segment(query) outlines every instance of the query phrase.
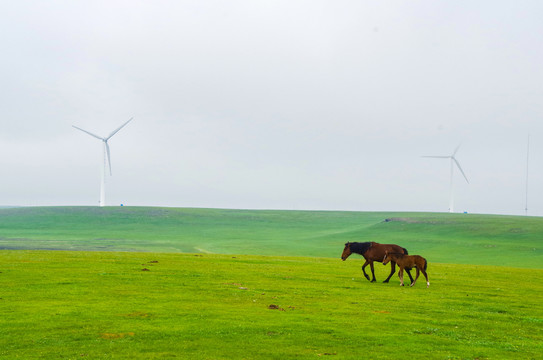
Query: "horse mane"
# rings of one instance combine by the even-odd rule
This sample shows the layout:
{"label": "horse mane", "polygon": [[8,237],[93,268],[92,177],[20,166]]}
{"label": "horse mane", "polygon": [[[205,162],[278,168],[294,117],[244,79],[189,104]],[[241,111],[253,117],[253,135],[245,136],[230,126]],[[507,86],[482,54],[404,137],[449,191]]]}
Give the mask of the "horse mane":
{"label": "horse mane", "polygon": [[365,242],[361,243],[357,242],[352,242],[354,243],[350,243],[350,248],[351,252],[357,253],[361,255],[363,255],[370,247],[371,249],[372,243],[370,242]]}

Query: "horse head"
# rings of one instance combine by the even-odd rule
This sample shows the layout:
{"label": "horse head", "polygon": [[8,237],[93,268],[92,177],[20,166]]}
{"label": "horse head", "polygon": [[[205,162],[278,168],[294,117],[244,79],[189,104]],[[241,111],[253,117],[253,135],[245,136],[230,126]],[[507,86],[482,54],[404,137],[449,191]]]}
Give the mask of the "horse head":
{"label": "horse head", "polygon": [[352,243],[348,242],[345,245],[345,247],[342,254],[341,258],[344,262],[352,253],[352,252],[350,248],[351,244]]}
{"label": "horse head", "polygon": [[383,265],[385,265],[390,261],[390,257],[388,255],[388,251],[385,251],[385,253],[384,257],[382,261]]}

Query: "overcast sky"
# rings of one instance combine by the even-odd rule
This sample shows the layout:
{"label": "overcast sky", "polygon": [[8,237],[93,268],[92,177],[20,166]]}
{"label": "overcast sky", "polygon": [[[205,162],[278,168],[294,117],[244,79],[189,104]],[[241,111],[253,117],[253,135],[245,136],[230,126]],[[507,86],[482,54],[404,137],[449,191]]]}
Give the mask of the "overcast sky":
{"label": "overcast sky", "polygon": [[543,5],[542,1],[331,1],[205,1],[39,1],[0,1],[0,77],[0,205],[98,205],[103,148],[100,141],[73,128],[72,124],[105,137],[131,117],[135,119],[110,140],[113,176],[107,177],[106,204],[151,206],[388,211],[449,211],[450,160],[425,158],[421,155],[449,155],[462,143],[456,156],[469,180],[469,185],[455,168],[455,212],[524,214],[525,204],[527,142],[530,135],[528,214],[543,216]]}

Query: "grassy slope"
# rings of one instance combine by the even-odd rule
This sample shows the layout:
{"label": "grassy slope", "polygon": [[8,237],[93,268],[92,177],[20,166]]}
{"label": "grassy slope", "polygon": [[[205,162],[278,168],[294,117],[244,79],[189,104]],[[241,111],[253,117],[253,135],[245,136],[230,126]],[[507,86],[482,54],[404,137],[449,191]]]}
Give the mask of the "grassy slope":
{"label": "grassy slope", "polygon": [[385,243],[397,243],[409,249],[410,253],[424,255],[431,262],[469,264],[500,265],[541,269],[543,262],[541,235],[543,231],[543,218],[525,217],[452,214],[335,212],[222,210],[216,209],[139,208],[135,207],[114,208],[80,207],[56,207],[52,208],[30,208],[0,209],[0,248],[13,249],[46,249],[139,251],[297,256],[339,257],[345,241],[375,241]]}
{"label": "grassy slope", "polygon": [[[541,303],[543,270],[467,265],[430,264],[429,274],[432,285],[427,290],[423,281],[412,288],[399,288],[396,278],[391,284],[369,283],[361,277],[359,262],[334,259],[248,256],[96,252],[0,251],[0,358],[51,359],[159,359],[173,357],[196,359],[277,359],[330,357],[352,359],[368,358],[377,359],[539,359],[543,350],[543,310]],[[387,270],[379,265],[377,277],[383,279]],[[268,309],[272,303],[285,311]]]}
{"label": "grassy slope", "polygon": [[[539,358],[543,347],[541,295],[543,273],[540,235],[543,229],[542,218],[470,215],[333,212],[244,211],[234,210],[141,208],[56,208],[0,209],[0,247],[87,250],[130,250],[201,253],[178,254],[95,252],[0,251],[0,358],[106,358],[147,359],[177,356],[187,358],[313,358],[326,355],[337,358],[402,359],[406,356],[433,359],[464,359]],[[345,241],[396,242],[428,258],[431,287],[426,289],[422,280],[415,288],[398,288],[396,276],[391,284],[369,283],[360,276],[360,257],[341,262],[338,258]],[[376,264],[377,279],[384,279],[388,268]],[[301,257],[263,257],[250,254],[307,256]],[[458,264],[508,265],[516,268]],[[267,309],[273,303],[286,311]],[[210,255],[203,252],[250,255]]]}

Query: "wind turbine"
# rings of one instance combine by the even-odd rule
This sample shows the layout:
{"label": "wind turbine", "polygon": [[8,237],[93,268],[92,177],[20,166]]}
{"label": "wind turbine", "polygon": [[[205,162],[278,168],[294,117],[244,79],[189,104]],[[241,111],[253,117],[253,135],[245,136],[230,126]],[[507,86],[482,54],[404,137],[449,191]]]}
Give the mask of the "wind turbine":
{"label": "wind turbine", "polygon": [[106,137],[102,137],[80,128],[72,124],[73,127],[90,135],[102,141],[103,143],[103,154],[104,162],[102,170],[101,180],[100,197],[100,203],[99,203],[101,207],[105,206],[105,187],[106,165],[106,161],[108,165],[109,163],[109,167],[110,177],[112,174],[110,154],[110,150],[108,140],[112,137],[131,121],[134,118],[130,118],[130,119],[118,128],[112,132]]}
{"label": "wind turbine", "polygon": [[456,165],[462,174],[468,184],[469,184],[469,181],[461,167],[455,156],[460,147],[460,145],[458,145],[454,151],[452,155],[446,156],[424,156],[422,157],[431,158],[441,158],[450,159],[450,193],[449,212],[454,212],[454,208],[453,187],[453,175],[454,165]]}

